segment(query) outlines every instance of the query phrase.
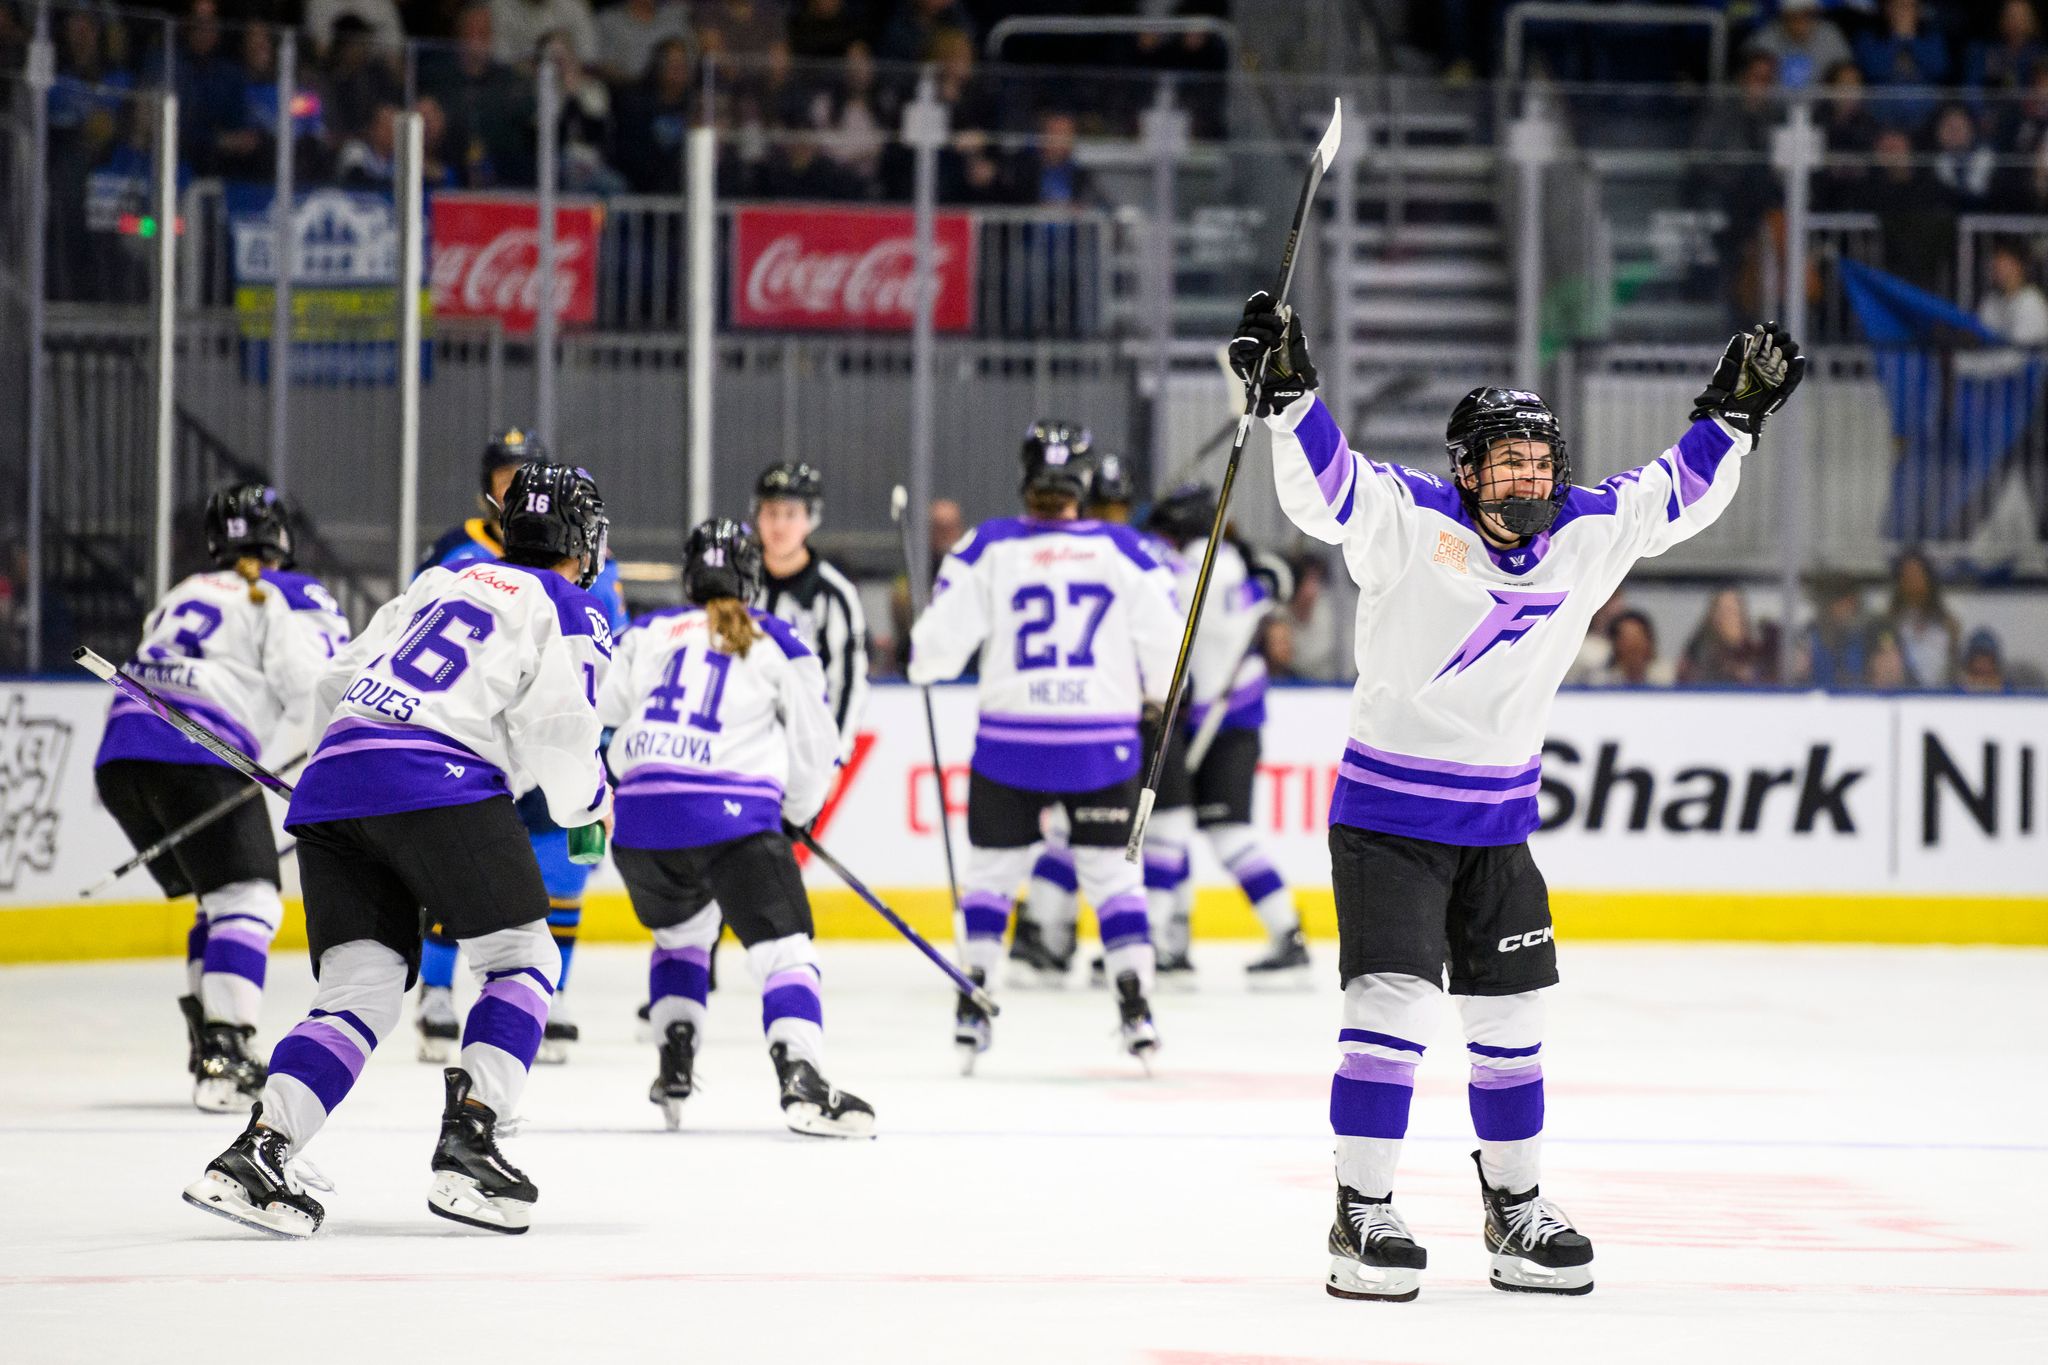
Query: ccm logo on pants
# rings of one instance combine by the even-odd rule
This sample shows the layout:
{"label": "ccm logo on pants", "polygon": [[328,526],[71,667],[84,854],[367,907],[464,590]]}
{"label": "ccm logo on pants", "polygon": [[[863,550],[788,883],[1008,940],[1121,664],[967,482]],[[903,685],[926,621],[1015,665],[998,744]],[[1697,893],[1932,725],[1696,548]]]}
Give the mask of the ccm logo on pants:
{"label": "ccm logo on pants", "polygon": [[1542,929],[1518,935],[1512,935],[1502,938],[1497,945],[1497,952],[1508,953],[1527,947],[1534,947],[1552,939],[1553,931],[1550,926]]}

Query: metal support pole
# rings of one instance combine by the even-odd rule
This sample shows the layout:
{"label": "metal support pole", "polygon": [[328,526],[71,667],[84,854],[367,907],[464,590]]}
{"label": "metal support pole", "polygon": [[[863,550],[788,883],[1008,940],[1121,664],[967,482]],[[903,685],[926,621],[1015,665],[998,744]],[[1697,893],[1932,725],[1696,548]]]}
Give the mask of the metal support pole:
{"label": "metal support pole", "polygon": [[1174,242],[1177,167],[1189,143],[1189,118],[1175,104],[1171,78],[1160,77],[1153,104],[1141,116],[1141,135],[1151,170],[1150,221],[1147,226],[1144,257],[1147,304],[1149,416],[1149,463],[1153,481],[1173,463],[1168,418],[1168,394],[1174,326]]}
{"label": "metal support pole", "polygon": [[44,363],[49,124],[47,94],[54,81],[54,51],[49,32],[48,2],[38,5],[34,36],[28,52],[27,81],[31,94],[31,161],[28,169],[25,274],[27,318],[26,437],[27,445],[25,550],[27,558],[25,663],[29,672],[40,671],[43,615],[43,510],[45,398]]}
{"label": "metal support pole", "polygon": [[559,130],[561,102],[560,76],[552,60],[544,57],[538,68],[538,248],[537,271],[539,282],[534,338],[535,352],[535,427],[543,441],[552,449],[556,439],[556,350],[557,324],[555,299],[557,174],[559,162]]}
{"label": "metal support pole", "polygon": [[424,116],[410,111],[399,116],[397,182],[400,236],[396,289],[399,312],[399,330],[396,361],[400,400],[400,482],[395,584],[400,591],[410,578],[417,556],[419,460],[420,360],[422,329],[420,303],[424,240],[423,169]]}
{"label": "metal support pole", "polygon": [[[1780,515],[1780,566],[1781,626],[1778,647],[1779,678],[1789,683],[1796,654],[1793,625],[1801,600],[1801,582],[1811,535],[1805,472],[1815,457],[1808,438],[1816,428],[1807,420],[1814,389],[1809,387],[1802,401],[1791,402],[1773,421],[1769,438],[1780,454],[1770,462],[1778,468]],[[1805,279],[1807,271],[1811,176],[1820,163],[1823,147],[1809,105],[1803,100],[1792,106],[1786,123],[1773,137],[1772,161],[1785,175],[1786,239],[1780,318],[1795,339],[1806,339]]]}
{"label": "metal support pole", "polygon": [[1508,150],[1515,167],[1518,186],[1518,208],[1516,229],[1516,384],[1531,391],[1541,387],[1541,313],[1544,288],[1543,216],[1545,171],[1558,155],[1558,131],[1538,93],[1525,87],[1523,113],[1508,128]]}
{"label": "metal support pole", "polygon": [[270,393],[269,472],[271,484],[281,487],[288,481],[289,432],[288,422],[291,369],[292,286],[296,255],[294,155],[295,129],[293,108],[296,92],[296,31],[287,26],[278,33],[277,70],[278,111],[275,132],[274,191],[272,214],[276,274],[269,355]]}
{"label": "metal support pole", "polygon": [[691,129],[686,144],[687,225],[688,437],[687,521],[691,526],[712,515],[713,386],[715,366],[714,327],[718,288],[714,264],[717,238],[716,182],[717,131],[708,120]]}
{"label": "metal support pole", "polygon": [[175,368],[177,197],[177,155],[178,99],[168,91],[159,97],[155,191],[157,276],[155,281],[156,379],[156,499],[154,524],[153,595],[160,600],[172,584],[172,526],[175,438]]}
{"label": "metal support pole", "polygon": [[921,77],[916,99],[904,109],[903,138],[914,149],[915,165],[911,442],[908,487],[907,537],[914,565],[929,563],[929,510],[933,496],[935,359],[934,313],[937,289],[935,226],[937,193],[937,158],[948,132],[948,112],[936,97],[934,70],[928,66]]}

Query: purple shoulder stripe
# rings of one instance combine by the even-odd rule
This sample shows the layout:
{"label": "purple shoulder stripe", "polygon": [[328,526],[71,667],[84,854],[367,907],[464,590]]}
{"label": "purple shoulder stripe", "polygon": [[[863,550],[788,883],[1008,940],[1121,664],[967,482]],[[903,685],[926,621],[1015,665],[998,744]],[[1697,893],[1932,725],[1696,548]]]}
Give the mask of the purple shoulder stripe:
{"label": "purple shoulder stripe", "polygon": [[750,609],[751,616],[767,635],[775,641],[787,658],[794,660],[812,656],[813,652],[795,633],[791,626],[785,621],[759,609]]}
{"label": "purple shoulder stripe", "polygon": [[553,571],[499,561],[494,567],[529,575],[537,581],[555,606],[561,631],[566,636],[583,636],[591,638],[605,657],[610,658],[613,643],[609,616],[595,597]]}

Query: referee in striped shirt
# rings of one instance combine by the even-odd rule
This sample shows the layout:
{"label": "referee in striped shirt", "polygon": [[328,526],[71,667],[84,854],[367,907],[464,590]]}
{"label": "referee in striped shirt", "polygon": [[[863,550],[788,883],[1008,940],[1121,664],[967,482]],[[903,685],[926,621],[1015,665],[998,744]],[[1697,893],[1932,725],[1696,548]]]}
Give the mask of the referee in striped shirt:
{"label": "referee in striped shirt", "polygon": [[808,539],[819,523],[823,506],[823,480],[816,469],[806,464],[778,463],[764,470],[757,481],[753,501],[754,526],[763,547],[766,573],[755,606],[788,623],[821,661],[827,682],[827,702],[840,732],[842,761],[849,759],[868,696],[866,620],[853,582],[810,549]]}

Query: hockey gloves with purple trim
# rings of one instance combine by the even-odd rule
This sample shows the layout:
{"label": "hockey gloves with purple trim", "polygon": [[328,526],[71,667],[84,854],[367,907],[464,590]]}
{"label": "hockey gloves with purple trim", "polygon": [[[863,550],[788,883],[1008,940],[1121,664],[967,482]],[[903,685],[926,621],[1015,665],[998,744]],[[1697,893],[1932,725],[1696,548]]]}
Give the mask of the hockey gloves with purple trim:
{"label": "hockey gloves with purple trim", "polygon": [[1248,298],[1237,332],[1228,349],[1231,369],[1249,384],[1253,382],[1261,356],[1266,358],[1256,415],[1268,417],[1319,386],[1317,372],[1311,360],[1298,317],[1291,308],[1275,309],[1271,294],[1262,290]]}
{"label": "hockey gloves with purple trim", "polygon": [[1706,389],[1696,397],[1692,420],[1716,416],[1753,437],[1760,436],[1766,418],[1783,406],[1806,374],[1807,359],[1798,353],[1797,341],[1775,322],[1766,322],[1732,338]]}

